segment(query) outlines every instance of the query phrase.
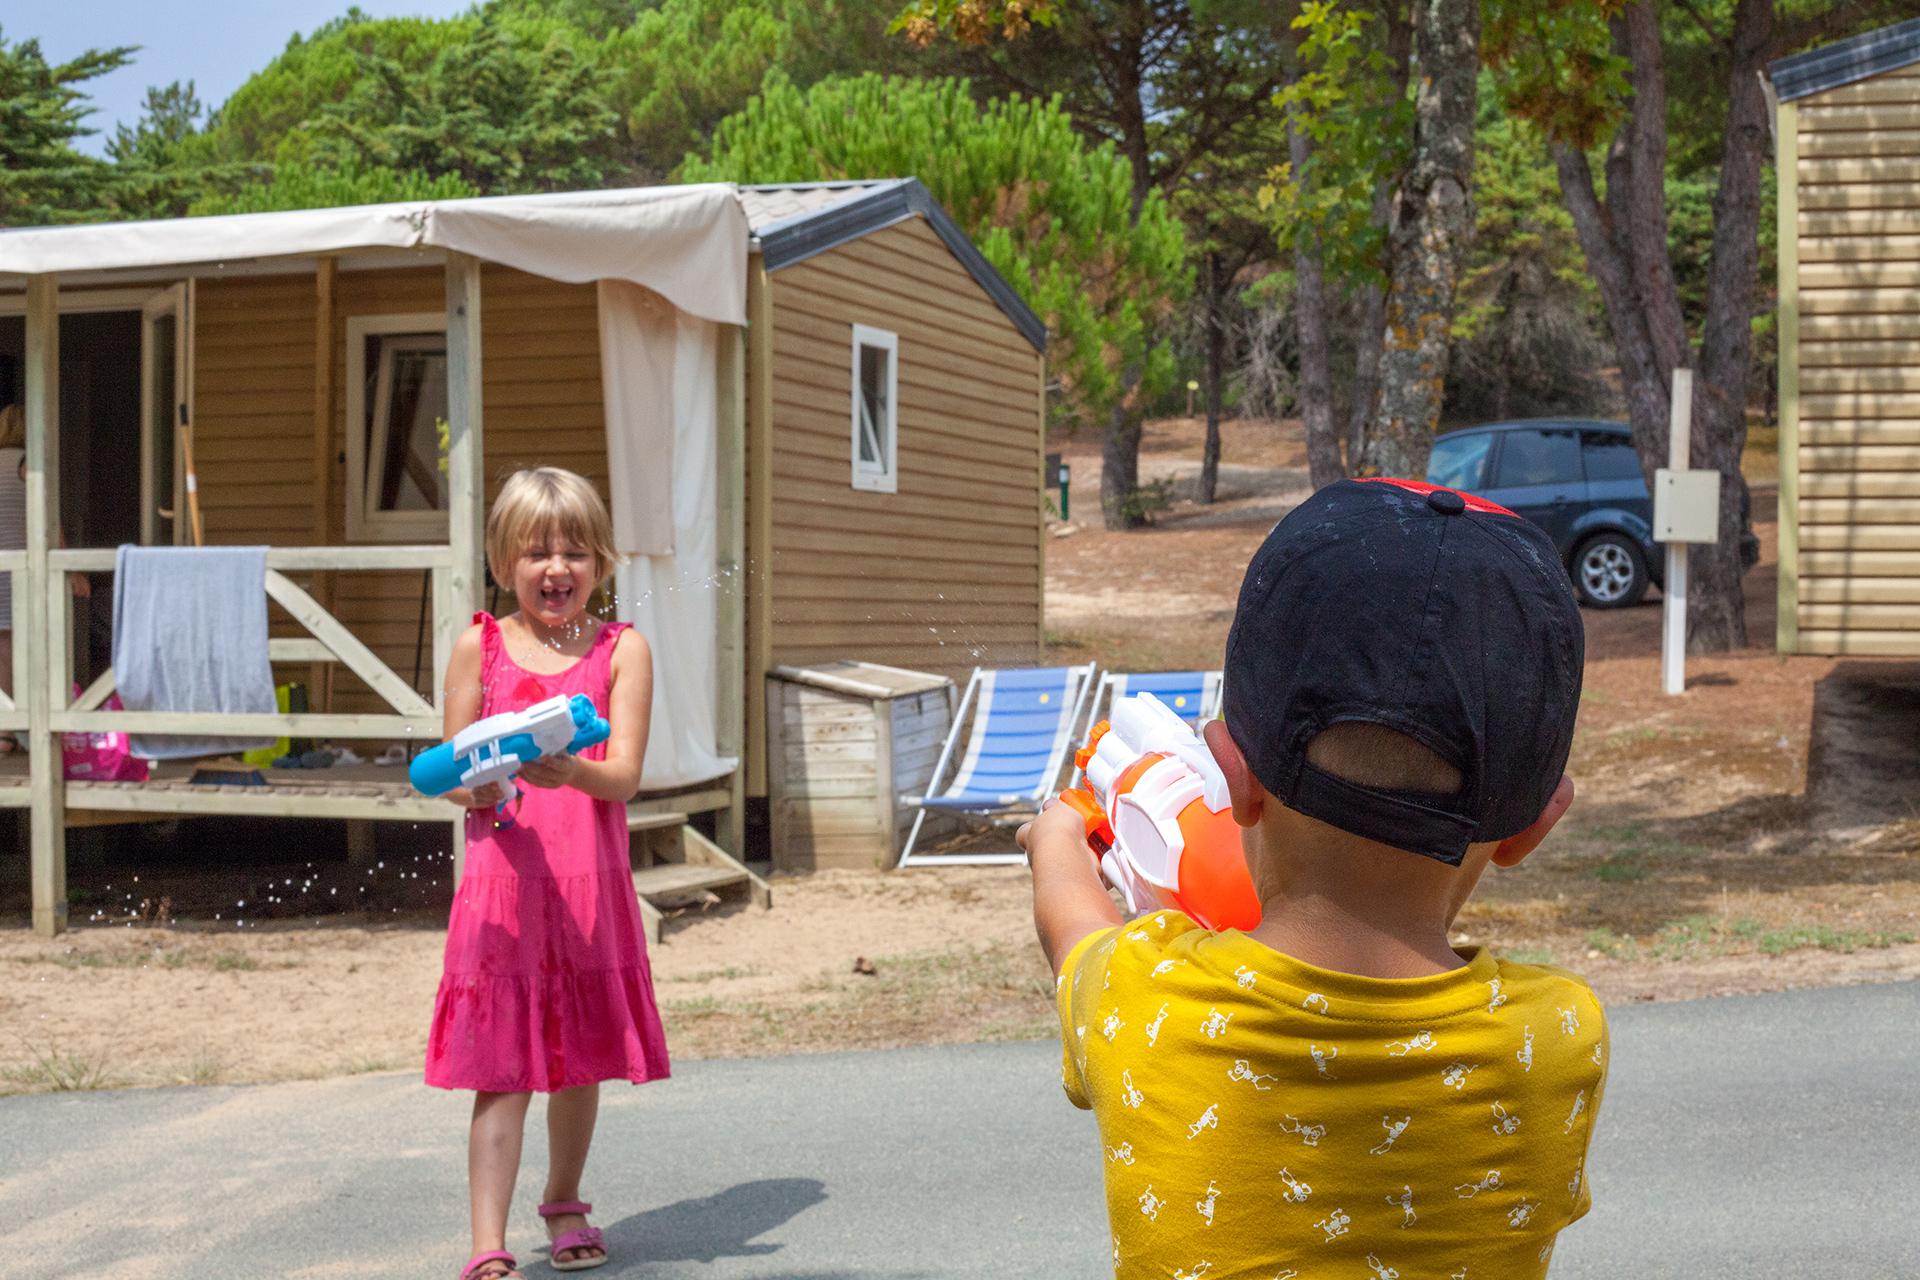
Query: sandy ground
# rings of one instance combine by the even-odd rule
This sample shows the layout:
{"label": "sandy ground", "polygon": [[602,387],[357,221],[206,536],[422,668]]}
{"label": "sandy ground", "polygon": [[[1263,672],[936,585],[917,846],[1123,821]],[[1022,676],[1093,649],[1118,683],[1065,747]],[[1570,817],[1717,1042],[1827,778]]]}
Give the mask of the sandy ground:
{"label": "sandy ground", "polygon": [[[1691,662],[1689,693],[1675,700],[1658,692],[1658,595],[1637,609],[1587,613],[1589,666],[1572,763],[1581,798],[1560,831],[1521,869],[1491,875],[1459,919],[1460,940],[1486,941],[1512,956],[1575,966],[1614,1002],[1920,977],[1920,811],[1863,812],[1855,796],[1837,808],[1806,785],[1814,693],[1835,663],[1773,654],[1773,495],[1763,487],[1754,500],[1764,559],[1747,580],[1751,649]],[[263,866],[256,857],[221,874],[140,883],[106,870],[75,875],[76,913],[98,921],[48,942],[17,926],[0,930],[0,1091],[283,1079],[418,1067],[440,964],[444,863],[405,858],[358,882],[336,861]],[[1051,985],[1033,943],[1022,871],[961,869],[776,878],[773,912],[730,906],[680,912],[654,956],[656,984],[675,1054],[691,1058],[1049,1035]],[[1306,492],[1301,443],[1292,424],[1230,424],[1220,502],[1204,509],[1178,497],[1198,466],[1198,424],[1172,421],[1149,430],[1144,472],[1172,479],[1176,501],[1148,531],[1113,535],[1078,521],[1048,542],[1048,635],[1055,657],[1137,669],[1217,666],[1244,563],[1273,521]],[[1073,514],[1097,511],[1097,446],[1059,441],[1074,468]]]}

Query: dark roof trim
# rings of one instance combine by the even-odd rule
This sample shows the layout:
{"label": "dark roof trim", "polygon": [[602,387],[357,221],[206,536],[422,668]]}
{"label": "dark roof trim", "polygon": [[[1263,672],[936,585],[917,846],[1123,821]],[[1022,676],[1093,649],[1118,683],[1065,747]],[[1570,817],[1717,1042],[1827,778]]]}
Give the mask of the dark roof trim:
{"label": "dark roof trim", "polygon": [[875,183],[862,194],[818,210],[804,212],[762,227],[756,235],[767,271],[776,271],[918,215],[925,217],[937,235],[1037,351],[1045,351],[1046,326],[916,178]]}
{"label": "dark roof trim", "polygon": [[1790,101],[1850,84],[1880,73],[1920,62],[1920,19],[1912,19],[1770,63],[1767,70],[1779,101]]}

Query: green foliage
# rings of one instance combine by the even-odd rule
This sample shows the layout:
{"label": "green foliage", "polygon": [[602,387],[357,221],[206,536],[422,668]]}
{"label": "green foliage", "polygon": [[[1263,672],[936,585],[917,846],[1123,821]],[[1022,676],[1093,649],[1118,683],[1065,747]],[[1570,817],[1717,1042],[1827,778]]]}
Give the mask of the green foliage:
{"label": "green foliage", "polygon": [[83,83],[126,64],[132,48],[91,49],[65,64],[48,64],[35,39],[9,45],[0,29],[0,226],[25,226],[84,221],[101,216],[109,174],[107,166],[73,149],[76,140],[93,132],[82,124],[88,111]]}
{"label": "green foliage", "polygon": [[1604,408],[1607,394],[1594,372],[1608,361],[1600,323],[1602,307],[1537,126],[1501,110],[1495,93],[1482,89],[1475,141],[1475,238],[1458,283],[1447,391],[1447,416],[1455,421],[1594,411]]}
{"label": "green foliage", "polygon": [[1306,0],[1292,26],[1302,33],[1296,78],[1275,96],[1274,105],[1311,142],[1310,160],[1297,172],[1289,161],[1273,168],[1258,197],[1270,216],[1280,248],[1288,252],[1304,238],[1318,247],[1330,278],[1380,281],[1386,231],[1372,220],[1374,197],[1382,182],[1405,167],[1410,151],[1412,107],[1406,96],[1397,93],[1375,15],[1331,0]]}
{"label": "green foliage", "polygon": [[1537,126],[1546,137],[1587,151],[1599,144],[1617,123],[1628,88],[1626,59],[1614,50],[1608,22],[1625,0],[1488,0],[1484,6],[1481,51],[1484,65],[1497,71],[1509,111]]}
{"label": "green foliage", "polygon": [[233,190],[207,193],[193,200],[187,212],[195,216],[279,211],[422,200],[452,199],[482,194],[457,174],[430,175],[419,171],[401,172],[381,167],[328,167],[291,160],[274,166],[268,181],[245,185]]}
{"label": "green foliage", "polygon": [[1171,376],[1171,360],[1161,330],[1187,286],[1184,237],[1178,221],[1158,194],[1150,194],[1134,218],[1130,168],[1110,144],[1090,147],[1057,104],[1014,96],[980,106],[964,79],[914,81],[869,75],[823,81],[804,92],[782,77],[771,78],[767,90],[716,129],[710,159],[689,155],[678,176],[687,181],[789,182],[912,175],[918,177],[1049,326],[1048,367],[1061,385],[1060,415],[1071,424],[1103,423],[1133,386],[1149,397]]}
{"label": "green foliage", "polygon": [[106,151],[114,167],[116,212],[120,217],[165,218],[185,216],[194,203],[219,189],[233,187],[250,177],[249,166],[214,162],[204,129],[207,113],[191,82],[174,82],[162,88],[149,88],[142,115],[134,126],[118,125]]}
{"label": "green foliage", "polygon": [[579,34],[557,24],[523,24],[487,19],[474,23],[466,39],[440,49],[422,71],[414,74],[402,58],[383,52],[357,54],[358,76],[342,98],[323,107],[313,125],[312,159],[326,165],[456,177],[486,195],[602,186],[625,169],[595,48]]}

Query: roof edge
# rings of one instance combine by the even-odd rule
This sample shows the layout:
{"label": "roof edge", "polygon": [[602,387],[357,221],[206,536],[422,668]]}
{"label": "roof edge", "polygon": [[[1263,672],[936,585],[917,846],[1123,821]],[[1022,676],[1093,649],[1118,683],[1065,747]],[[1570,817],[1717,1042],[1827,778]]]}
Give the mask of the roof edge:
{"label": "roof edge", "polygon": [[936,234],[1036,350],[1045,353],[1046,326],[1008,282],[981,254],[968,236],[915,177],[876,182],[862,194],[819,210],[803,212],[760,228],[757,237],[766,271],[775,272],[918,215],[925,217]]}
{"label": "roof edge", "polygon": [[1920,62],[1920,19],[1911,19],[1769,63],[1766,72],[1779,101],[1792,101],[1854,83],[1881,73]]}

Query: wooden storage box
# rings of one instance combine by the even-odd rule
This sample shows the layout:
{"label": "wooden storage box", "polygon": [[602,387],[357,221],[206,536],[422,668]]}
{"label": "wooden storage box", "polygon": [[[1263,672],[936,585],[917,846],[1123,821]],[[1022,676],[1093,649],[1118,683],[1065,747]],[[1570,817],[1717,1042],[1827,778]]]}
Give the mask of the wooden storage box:
{"label": "wooden storage box", "polygon": [[900,804],[900,795],[919,796],[928,785],[951,721],[955,687],[946,677],[864,662],[846,661],[803,667],[777,666],[768,671],[766,694],[772,863],[780,870],[890,867],[896,863],[914,810]]}

